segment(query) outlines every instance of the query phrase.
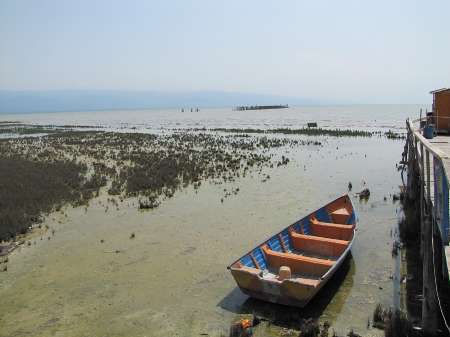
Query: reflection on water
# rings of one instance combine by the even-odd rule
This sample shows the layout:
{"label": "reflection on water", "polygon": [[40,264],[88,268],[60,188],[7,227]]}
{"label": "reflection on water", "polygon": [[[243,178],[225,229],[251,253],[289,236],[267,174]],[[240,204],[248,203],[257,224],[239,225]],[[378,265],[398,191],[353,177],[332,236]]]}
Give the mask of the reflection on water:
{"label": "reflection on water", "polygon": [[[258,330],[256,336],[279,336],[281,327],[294,326],[301,317],[319,317],[330,322],[338,334],[345,335],[351,327],[361,334],[367,333],[367,322],[377,303],[392,305],[392,287],[391,227],[396,222],[395,207],[388,196],[398,190],[399,180],[395,165],[402,147],[402,142],[382,139],[336,139],[323,137],[324,147],[281,148],[273,152],[278,160],[283,154],[291,159],[289,165],[253,173],[234,182],[220,185],[204,183],[198,190],[186,188],[151,212],[139,212],[130,199],[106,210],[107,196],[92,201],[88,209],[78,208],[50,215],[45,223],[57,231],[51,239],[36,239],[34,244],[22,248],[11,255],[7,273],[0,273],[0,336],[50,336],[55,335],[80,336],[197,336],[205,332],[214,337],[227,333],[229,324],[240,316],[254,312],[275,322]],[[360,203],[355,193],[350,193],[359,217],[359,225],[351,257],[305,309],[294,309],[250,299],[241,293],[226,268],[229,263],[277,231],[347,191],[349,180],[355,192],[370,187],[370,200]],[[230,190],[239,187],[239,193],[224,199],[224,188]],[[271,179],[261,182],[268,173]],[[135,239],[130,239],[130,233],[135,233]]]}

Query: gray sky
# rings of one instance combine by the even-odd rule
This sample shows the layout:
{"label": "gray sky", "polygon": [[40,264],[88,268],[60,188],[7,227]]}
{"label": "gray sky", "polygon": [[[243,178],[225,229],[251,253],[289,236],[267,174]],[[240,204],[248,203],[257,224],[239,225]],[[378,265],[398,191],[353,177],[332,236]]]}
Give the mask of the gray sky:
{"label": "gray sky", "polygon": [[164,1],[132,0],[126,1],[0,0],[0,90],[109,89],[120,90],[193,91],[208,90],[268,94],[337,102],[378,103],[418,103],[430,101],[429,90],[450,85],[450,1],[395,1],[391,0],[363,1],[265,1],[261,0],[229,1]]}

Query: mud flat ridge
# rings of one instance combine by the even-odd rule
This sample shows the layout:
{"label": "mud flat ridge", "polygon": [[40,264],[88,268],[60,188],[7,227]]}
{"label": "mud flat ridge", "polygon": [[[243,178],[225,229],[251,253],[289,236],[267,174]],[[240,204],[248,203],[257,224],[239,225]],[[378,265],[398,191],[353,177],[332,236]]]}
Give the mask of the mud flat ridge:
{"label": "mud flat ridge", "polygon": [[128,197],[139,197],[139,208],[156,208],[163,198],[171,198],[178,189],[192,184],[197,189],[206,178],[218,182],[230,181],[253,170],[260,171],[263,167],[286,165],[290,159],[283,156],[277,160],[275,154],[268,151],[273,148],[311,145],[320,146],[321,142],[309,142],[302,140],[256,137],[222,136],[207,134],[176,133],[169,135],[163,135],[96,132],[63,132],[42,137],[4,139],[0,141],[0,179],[4,188],[0,189],[0,203],[2,210],[0,217],[0,239],[10,239],[19,233],[23,233],[32,225],[41,221],[41,215],[57,209],[68,202],[74,206],[87,205],[92,197],[98,196],[100,188],[106,188],[108,194],[122,199]]}

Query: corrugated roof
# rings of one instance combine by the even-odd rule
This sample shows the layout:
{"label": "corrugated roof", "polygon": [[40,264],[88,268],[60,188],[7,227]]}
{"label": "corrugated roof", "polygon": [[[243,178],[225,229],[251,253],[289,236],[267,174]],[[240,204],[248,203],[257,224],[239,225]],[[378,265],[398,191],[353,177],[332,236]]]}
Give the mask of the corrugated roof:
{"label": "corrugated roof", "polygon": [[431,91],[430,90],[430,94],[433,94],[442,92],[446,91],[450,91],[450,89],[448,88],[440,88],[442,89],[439,89]]}

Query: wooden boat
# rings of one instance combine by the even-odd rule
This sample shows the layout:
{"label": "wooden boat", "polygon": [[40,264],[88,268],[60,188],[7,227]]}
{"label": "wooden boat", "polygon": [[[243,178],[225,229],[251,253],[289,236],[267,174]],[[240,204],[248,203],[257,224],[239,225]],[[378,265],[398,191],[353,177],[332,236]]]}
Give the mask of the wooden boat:
{"label": "wooden boat", "polygon": [[267,301],[291,306],[304,307],[328,281],[340,266],[349,253],[355,237],[356,225],[356,214],[349,195],[344,195],[287,227],[250,251],[228,266],[237,284],[244,293],[252,297]]}

